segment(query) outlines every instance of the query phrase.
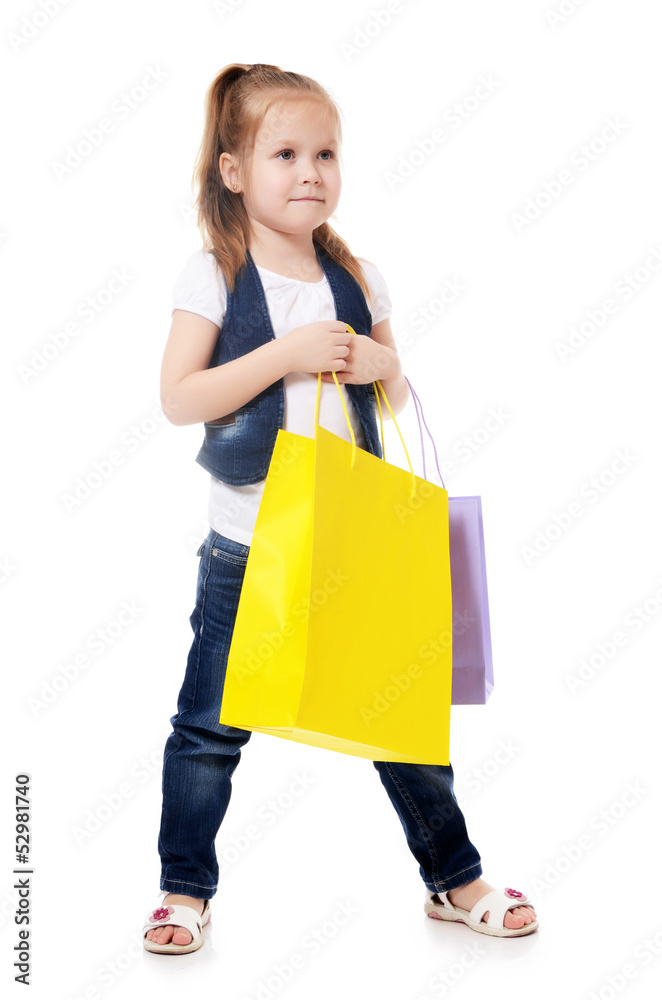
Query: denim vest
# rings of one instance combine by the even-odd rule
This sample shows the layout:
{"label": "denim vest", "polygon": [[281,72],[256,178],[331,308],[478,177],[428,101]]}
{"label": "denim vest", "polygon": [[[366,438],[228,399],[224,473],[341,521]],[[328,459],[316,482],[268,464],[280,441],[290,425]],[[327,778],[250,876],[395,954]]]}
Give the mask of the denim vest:
{"label": "denim vest", "polygon": [[[281,377],[235,411],[213,422],[205,422],[204,442],[195,460],[213,476],[228,484],[238,486],[257,483],[266,478],[278,430],[283,427],[285,404],[284,382]],[[222,326],[207,368],[211,368],[240,357],[275,338],[262,282],[249,250],[245,262],[237,277],[234,292],[228,291],[226,312]],[[316,254],[328,280],[335,303],[336,318],[352,327],[358,335],[370,336],[372,317],[363,292],[356,280],[315,243]],[[365,435],[366,450],[380,458],[382,453],[376,417],[376,404],[373,384],[344,383]]]}

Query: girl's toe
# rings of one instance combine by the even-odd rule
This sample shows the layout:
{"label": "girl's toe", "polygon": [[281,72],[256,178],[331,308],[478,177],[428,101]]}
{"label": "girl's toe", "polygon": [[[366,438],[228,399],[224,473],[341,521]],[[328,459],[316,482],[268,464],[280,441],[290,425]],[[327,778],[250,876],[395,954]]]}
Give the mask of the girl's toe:
{"label": "girl's toe", "polygon": [[173,943],[179,945],[188,945],[192,940],[192,936],[190,932],[184,928],[177,928],[173,934]]}

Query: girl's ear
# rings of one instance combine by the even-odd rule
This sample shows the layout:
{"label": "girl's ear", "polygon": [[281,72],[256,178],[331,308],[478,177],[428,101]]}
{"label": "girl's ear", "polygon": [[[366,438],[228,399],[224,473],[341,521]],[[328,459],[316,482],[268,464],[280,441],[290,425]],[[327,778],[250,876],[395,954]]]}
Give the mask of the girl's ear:
{"label": "girl's ear", "polygon": [[222,152],[219,158],[219,170],[225,186],[236,193],[240,193],[240,186],[238,169],[230,153]]}

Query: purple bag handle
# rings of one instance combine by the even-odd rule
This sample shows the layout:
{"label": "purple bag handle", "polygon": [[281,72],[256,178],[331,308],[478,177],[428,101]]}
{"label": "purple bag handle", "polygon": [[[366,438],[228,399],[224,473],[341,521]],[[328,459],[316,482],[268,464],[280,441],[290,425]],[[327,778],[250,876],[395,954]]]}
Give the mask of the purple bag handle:
{"label": "purple bag handle", "polygon": [[[423,470],[423,478],[426,479],[425,452],[423,434],[421,422],[421,417],[426,430],[432,442],[437,470],[442,487],[446,489],[439,467],[436,446],[432,435],[424,418],[422,405],[409,379],[405,374],[405,379],[409,387],[414,403],[418,420],[422,454]],[[419,406],[420,408],[420,416],[419,413]]]}

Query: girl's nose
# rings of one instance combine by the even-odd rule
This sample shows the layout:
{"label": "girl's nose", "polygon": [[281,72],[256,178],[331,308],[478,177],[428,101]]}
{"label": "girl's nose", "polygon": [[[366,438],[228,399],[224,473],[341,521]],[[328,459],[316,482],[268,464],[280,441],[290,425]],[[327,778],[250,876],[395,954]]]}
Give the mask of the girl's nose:
{"label": "girl's nose", "polygon": [[305,181],[307,180],[313,182],[320,180],[319,170],[316,164],[309,162],[303,162],[301,166],[300,175],[300,181]]}

